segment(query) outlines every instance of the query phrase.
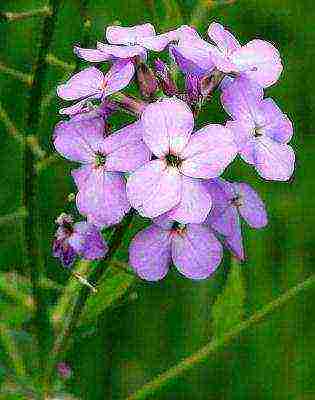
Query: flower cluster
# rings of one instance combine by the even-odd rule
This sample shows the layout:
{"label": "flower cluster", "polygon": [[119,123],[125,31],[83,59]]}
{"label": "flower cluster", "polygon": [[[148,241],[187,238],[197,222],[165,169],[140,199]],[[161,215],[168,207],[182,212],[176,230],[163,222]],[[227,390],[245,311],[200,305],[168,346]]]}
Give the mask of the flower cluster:
{"label": "flower cluster", "polygon": [[[271,98],[264,98],[264,89],[276,83],[282,71],[280,55],[275,47],[268,42],[257,39],[243,45],[220,24],[212,22],[208,30],[208,40],[204,40],[193,27],[183,26],[163,34],[156,34],[154,27],[149,23],[132,27],[111,26],[106,29],[106,43],[98,42],[96,48],[91,49],[75,46],[74,51],[77,56],[95,65],[78,72],[64,84],[58,86],[57,93],[59,97],[72,103],[58,112],[69,117],[55,126],[53,141],[56,150],[66,158],[81,165],[71,172],[77,188],[76,205],[79,212],[87,221],[74,224],[67,216],[60,219],[53,253],[67,266],[71,265],[76,255],[89,259],[98,259],[105,255],[107,248],[100,232],[103,228],[119,223],[132,207],[141,217],[152,219],[152,224],[136,234],[131,243],[129,251],[130,265],[142,279],[152,281],[163,279],[172,263],[185,276],[192,279],[203,279],[209,277],[221,263],[224,247],[240,260],[245,259],[242,237],[240,217],[252,228],[262,228],[268,223],[264,205],[256,191],[246,183],[226,181],[221,176],[237,155],[254,167],[258,174],[266,180],[287,181],[293,175],[295,159],[293,149],[288,145],[293,133],[292,123]],[[216,89],[221,92],[221,103],[229,118],[224,125],[210,123],[196,130],[196,119],[200,110]],[[135,116],[134,122],[112,133],[108,121],[112,113],[127,112]],[[120,92],[134,81],[138,84],[139,94],[138,99]],[[149,63],[149,50],[155,55],[165,50],[170,63],[157,58]],[[176,78],[180,73],[184,75],[184,87],[179,86]]]}

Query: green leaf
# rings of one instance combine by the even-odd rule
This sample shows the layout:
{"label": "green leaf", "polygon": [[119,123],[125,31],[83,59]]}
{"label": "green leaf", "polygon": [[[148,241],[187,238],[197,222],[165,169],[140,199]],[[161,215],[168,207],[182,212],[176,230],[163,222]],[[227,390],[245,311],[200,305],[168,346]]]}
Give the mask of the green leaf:
{"label": "green leaf", "polygon": [[81,318],[81,323],[90,323],[95,322],[100,315],[107,309],[114,304],[124,296],[137,279],[133,275],[126,270],[128,266],[124,263],[115,261],[111,265],[98,286],[98,292],[94,295],[89,297]]}
{"label": "green leaf", "polygon": [[236,325],[243,319],[244,313],[244,306],[246,293],[242,273],[242,266],[233,260],[231,269],[228,276],[227,282],[222,294],[219,295],[212,309],[214,336],[219,337],[228,331]]}
{"label": "green leaf", "polygon": [[178,24],[181,24],[182,20],[182,15],[180,7],[177,1],[178,0],[162,0],[163,5],[165,10],[165,17],[166,15],[165,21],[168,21],[163,24],[165,27],[169,27],[169,21],[171,21],[172,26],[174,26]]}

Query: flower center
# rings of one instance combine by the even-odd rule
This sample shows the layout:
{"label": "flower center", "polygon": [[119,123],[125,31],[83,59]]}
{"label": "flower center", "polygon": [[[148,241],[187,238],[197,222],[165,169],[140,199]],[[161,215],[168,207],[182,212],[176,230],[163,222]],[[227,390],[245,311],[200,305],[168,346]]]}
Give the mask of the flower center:
{"label": "flower center", "polygon": [[95,158],[95,166],[98,167],[105,165],[106,160],[106,156],[104,154],[100,153],[96,153]]}
{"label": "flower center", "polygon": [[175,220],[172,226],[172,231],[180,235],[183,235],[185,233],[186,229],[186,225],[178,222],[176,221]]}
{"label": "flower center", "polygon": [[261,132],[262,127],[258,126],[256,126],[253,131],[253,135],[255,138],[260,137],[263,135],[262,130]]}
{"label": "flower center", "polygon": [[165,159],[168,166],[171,166],[177,168],[181,166],[182,160],[177,156],[173,154],[170,153],[166,155]]}
{"label": "flower center", "polygon": [[238,207],[242,206],[243,202],[242,204],[242,199],[241,195],[238,194],[234,196],[231,200],[232,205],[236,206],[234,207]]}

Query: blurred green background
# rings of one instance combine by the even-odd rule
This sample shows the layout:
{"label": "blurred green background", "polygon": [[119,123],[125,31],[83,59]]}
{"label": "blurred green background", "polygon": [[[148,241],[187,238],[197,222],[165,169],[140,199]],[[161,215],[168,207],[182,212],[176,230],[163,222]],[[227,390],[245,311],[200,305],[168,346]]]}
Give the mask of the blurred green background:
{"label": "blurred green background", "polygon": [[[63,360],[71,366],[72,374],[66,382],[56,378],[56,392],[64,391],[79,399],[124,399],[149,380],[196,350],[239,320],[247,317],[292,286],[309,276],[314,270],[315,215],[313,201],[315,192],[314,165],[315,138],[313,125],[314,107],[315,8],[312,0],[284,0],[230,1],[218,0],[211,3],[206,14],[197,15],[198,28],[204,35],[209,22],[215,20],[229,27],[243,43],[257,37],[272,41],[280,50],[284,65],[284,71],[278,84],[268,89],[266,95],[273,97],[294,122],[295,134],[292,144],[297,154],[296,175],[289,183],[264,182],[245,164],[237,162],[225,173],[226,177],[250,182],[261,193],[269,212],[269,226],[260,232],[244,228],[247,261],[232,274],[228,254],[218,272],[210,279],[202,282],[191,282],[173,271],[162,282],[151,284],[136,280],[116,266],[108,267],[102,280],[100,292],[90,300]],[[191,370],[153,397],[162,400],[253,400],[315,400],[315,303],[314,290],[301,295],[262,324],[250,330],[200,366]],[[23,166],[22,147],[8,130],[1,116],[0,235],[1,246],[0,259],[0,396],[4,399],[26,399],[8,378],[8,372],[14,375],[14,362],[8,356],[9,351],[21,355],[27,374],[35,381],[40,373],[35,363],[33,306],[30,297],[29,271],[25,267],[23,224],[21,218],[6,217],[20,209],[23,199]],[[197,4],[196,0],[97,0],[89,1],[69,0],[62,3],[49,52],[65,62],[79,66],[72,51],[72,45],[83,42],[93,46],[97,40],[102,40],[104,27],[118,21],[124,26],[152,21],[160,32],[189,21]],[[79,286],[51,255],[51,244],[55,229],[54,220],[61,211],[74,209],[66,199],[75,189],[69,173],[73,165],[59,157],[39,173],[37,203],[40,231],[40,246],[44,264],[45,307],[58,325],[71,310],[72,300],[78,294]],[[2,107],[21,133],[37,135],[41,146],[49,154],[53,152],[51,138],[53,127],[59,119],[57,111],[61,104],[54,96],[56,85],[65,80],[70,72],[60,66],[49,64],[45,80],[39,128],[35,133],[27,131],[30,95],[29,86],[0,68],[0,100]],[[35,17],[19,21],[0,23],[0,63],[25,73],[32,73],[32,67],[37,57],[43,21]],[[0,1],[0,11],[23,11],[45,6],[45,1],[26,0],[14,1]],[[216,97],[202,112],[198,123],[202,125],[206,121],[225,121],[225,116]],[[123,247],[115,256],[117,260],[127,261],[127,248],[131,237],[144,223],[136,218],[124,238]],[[124,115],[110,120],[114,128],[120,126],[127,120]],[[48,328],[47,347],[40,352],[50,353],[52,338]],[[92,22],[89,34],[82,20]],[[86,270],[96,268],[95,264],[79,266]],[[4,394],[8,387],[12,387],[12,394]],[[62,298],[63,288],[67,286],[66,294]]]}

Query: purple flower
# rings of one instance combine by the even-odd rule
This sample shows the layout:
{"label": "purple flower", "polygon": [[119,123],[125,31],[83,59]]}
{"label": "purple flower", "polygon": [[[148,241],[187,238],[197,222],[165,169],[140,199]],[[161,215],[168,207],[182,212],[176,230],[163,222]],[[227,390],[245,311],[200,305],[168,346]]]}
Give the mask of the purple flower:
{"label": "purple flower", "polygon": [[151,153],[142,140],[143,129],[140,122],[136,122],[121,129],[117,132],[105,138],[104,133],[104,121],[98,118],[84,120],[64,122],[58,124],[55,129],[54,136],[54,144],[57,151],[70,160],[82,163],[81,167],[73,171],[72,174],[79,191],[76,198],[77,207],[80,213],[87,216],[88,221],[100,227],[118,223],[128,211],[130,207],[126,194],[125,183],[123,173],[133,171],[150,159]]}
{"label": "purple flower", "polygon": [[254,165],[259,175],[268,180],[279,180],[284,181],[289,179],[292,175],[294,170],[295,158],[293,149],[287,144],[290,140],[293,134],[293,125],[285,113],[284,115],[275,102],[270,98],[262,100],[262,90],[245,78],[240,77],[224,89],[221,98],[222,103],[227,113],[235,120],[225,125],[233,131],[240,155],[248,163]]}
{"label": "purple flower", "polygon": [[231,132],[226,128],[220,125],[207,125],[192,135],[194,124],[193,115],[187,104],[176,98],[166,98],[146,106],[141,118],[144,130],[143,140],[157,158],[146,163],[135,171],[128,179],[127,186],[127,193],[130,204],[144,216],[153,218],[171,210],[169,217],[179,222],[188,223],[200,223],[204,221],[211,208],[211,199],[201,180],[219,176],[227,166],[235,158],[236,148]]}
{"label": "purple flower", "polygon": [[91,260],[100,259],[107,253],[108,249],[107,245],[102,236],[98,228],[94,225],[84,221],[78,222],[74,224],[72,218],[66,214],[61,214],[61,215],[56,222],[59,226],[56,233],[56,238],[53,244],[53,256],[60,259],[63,265],[68,268],[71,267],[77,256],[83,257],[84,259]]}
{"label": "purple flower", "polygon": [[172,77],[169,69],[166,63],[159,59],[157,59],[154,64],[155,68],[155,72],[159,81],[161,87],[164,93],[168,96],[172,96],[177,94],[178,90],[178,89],[175,82]]}
{"label": "purple flower", "polygon": [[198,280],[207,278],[216,270],[220,263],[222,258],[222,246],[211,231],[206,225],[194,224],[182,225],[173,221],[163,216],[156,219],[153,225],[139,232],[133,239],[129,249],[129,257],[130,263],[134,270],[142,279],[150,281],[156,281],[165,277],[169,269],[171,262],[173,262],[179,272],[188,278]]}
{"label": "purple flower", "polygon": [[57,92],[58,96],[65,100],[81,100],[69,108],[62,109],[59,113],[66,114],[74,114],[80,111],[88,101],[95,99],[104,100],[106,96],[114,93],[122,89],[127,86],[133,77],[134,73],[134,66],[132,62],[128,60],[120,60],[115,62],[105,75],[101,71],[94,67],[90,67],[83,70],[73,76],[64,84],[57,86]]}
{"label": "purple flower", "polygon": [[206,184],[208,190],[211,195],[213,205],[209,215],[206,221],[216,233],[223,235],[223,243],[241,260],[245,260],[239,215],[243,218],[250,227],[257,229],[265,227],[268,223],[266,210],[264,204],[257,193],[247,183],[231,183],[219,178],[210,180]]}
{"label": "purple flower", "polygon": [[233,35],[220,24],[213,22],[208,29],[208,36],[217,46],[211,46],[211,56],[216,68],[225,73],[237,73],[246,75],[246,77],[256,82],[263,87],[269,87],[277,81],[283,69],[280,56],[278,50],[269,42],[257,39],[253,40],[242,46]]}

